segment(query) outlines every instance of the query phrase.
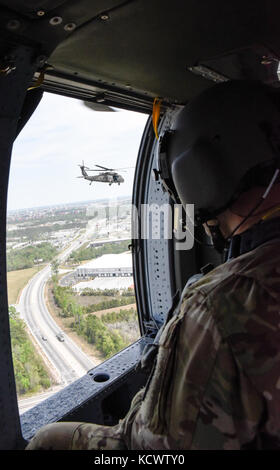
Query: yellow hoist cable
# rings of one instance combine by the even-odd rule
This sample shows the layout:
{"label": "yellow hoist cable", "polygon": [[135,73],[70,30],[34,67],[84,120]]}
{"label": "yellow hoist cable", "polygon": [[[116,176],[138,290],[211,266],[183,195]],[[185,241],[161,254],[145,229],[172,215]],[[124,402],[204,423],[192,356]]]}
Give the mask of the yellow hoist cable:
{"label": "yellow hoist cable", "polygon": [[159,98],[155,98],[153,104],[153,112],[152,117],[153,127],[157,140],[159,139],[158,132],[158,124],[160,115],[160,111],[162,100]]}

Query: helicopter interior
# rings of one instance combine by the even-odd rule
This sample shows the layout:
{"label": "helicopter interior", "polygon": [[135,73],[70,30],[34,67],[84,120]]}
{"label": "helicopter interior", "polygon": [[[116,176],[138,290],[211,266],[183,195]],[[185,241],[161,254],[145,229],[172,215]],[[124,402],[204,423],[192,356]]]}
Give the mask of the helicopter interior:
{"label": "helicopter interior", "polygon": [[[167,129],[180,108],[203,90],[219,82],[235,79],[256,79],[275,87],[279,86],[278,68],[280,53],[279,17],[280,7],[276,0],[232,1],[215,0],[211,2],[152,0],[146,2],[138,0],[34,0],[27,2],[19,0],[0,0],[0,18],[1,40],[0,51],[1,171],[0,238],[1,242],[0,265],[1,286],[0,291],[0,403],[0,449],[23,449],[36,430],[45,424],[58,421],[84,421],[112,425],[124,416],[135,393],[146,383],[147,373],[138,366],[144,347],[152,341],[158,327],[164,322],[177,289],[181,293],[188,278],[209,263],[216,265],[222,262],[220,255],[202,245],[195,244],[191,250],[175,250],[175,239],[135,239],[132,244],[134,276],[141,339],[89,372],[85,376],[30,410],[19,416],[13,369],[9,324],[6,271],[6,212],[10,162],[14,140],[29,119],[45,91],[87,101],[97,111],[113,107],[136,111],[150,115],[141,143],[135,171],[133,201],[136,206],[147,203],[164,204],[169,202],[169,195],[164,192],[156,171],[156,162],[158,141],[155,134]],[[153,124],[155,113],[154,98],[160,99],[156,129]]]}

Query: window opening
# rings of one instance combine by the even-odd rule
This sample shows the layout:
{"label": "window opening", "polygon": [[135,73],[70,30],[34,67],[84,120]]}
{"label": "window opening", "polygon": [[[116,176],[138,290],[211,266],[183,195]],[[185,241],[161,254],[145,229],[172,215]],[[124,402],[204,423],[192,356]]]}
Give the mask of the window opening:
{"label": "window opening", "polygon": [[94,112],[81,101],[52,94],[45,93],[40,104],[14,144],[9,183],[7,222],[7,264],[8,292],[12,347],[20,414],[75,380],[140,337],[136,308],[132,272],[132,257],[128,247],[131,242],[131,206],[134,171],[139,147],[147,116],[129,111]]}

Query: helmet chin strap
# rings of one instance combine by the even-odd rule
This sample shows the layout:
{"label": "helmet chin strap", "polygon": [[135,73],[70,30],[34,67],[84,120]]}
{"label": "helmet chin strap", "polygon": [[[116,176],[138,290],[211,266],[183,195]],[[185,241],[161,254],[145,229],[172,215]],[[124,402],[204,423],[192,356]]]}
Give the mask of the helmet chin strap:
{"label": "helmet chin strap", "polygon": [[227,239],[225,239],[220,229],[219,223],[218,223],[214,225],[209,225],[206,221],[206,224],[210,232],[212,241],[213,243],[213,248],[221,254],[224,253],[227,248],[228,248],[229,242]]}

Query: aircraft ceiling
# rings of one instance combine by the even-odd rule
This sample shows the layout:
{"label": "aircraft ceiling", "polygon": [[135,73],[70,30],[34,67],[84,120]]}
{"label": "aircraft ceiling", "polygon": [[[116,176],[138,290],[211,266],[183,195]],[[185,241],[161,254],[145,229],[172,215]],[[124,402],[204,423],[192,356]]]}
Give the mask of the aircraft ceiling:
{"label": "aircraft ceiling", "polygon": [[[47,62],[51,67],[47,68],[45,80],[46,87],[69,90],[76,88],[106,104],[109,95],[124,102],[130,97],[137,103],[152,103],[153,97],[161,97],[167,103],[184,103],[203,89],[218,81],[236,78],[256,78],[278,86],[278,58],[280,54],[279,18],[280,6],[278,1],[248,0],[236,0],[232,1],[214,0],[208,2],[195,0],[125,0],[32,0],[28,2],[17,0],[0,0],[0,8],[4,8],[0,23],[1,31],[13,40],[38,43],[42,55],[48,56]],[[19,27],[10,28],[13,19],[20,22]]]}

